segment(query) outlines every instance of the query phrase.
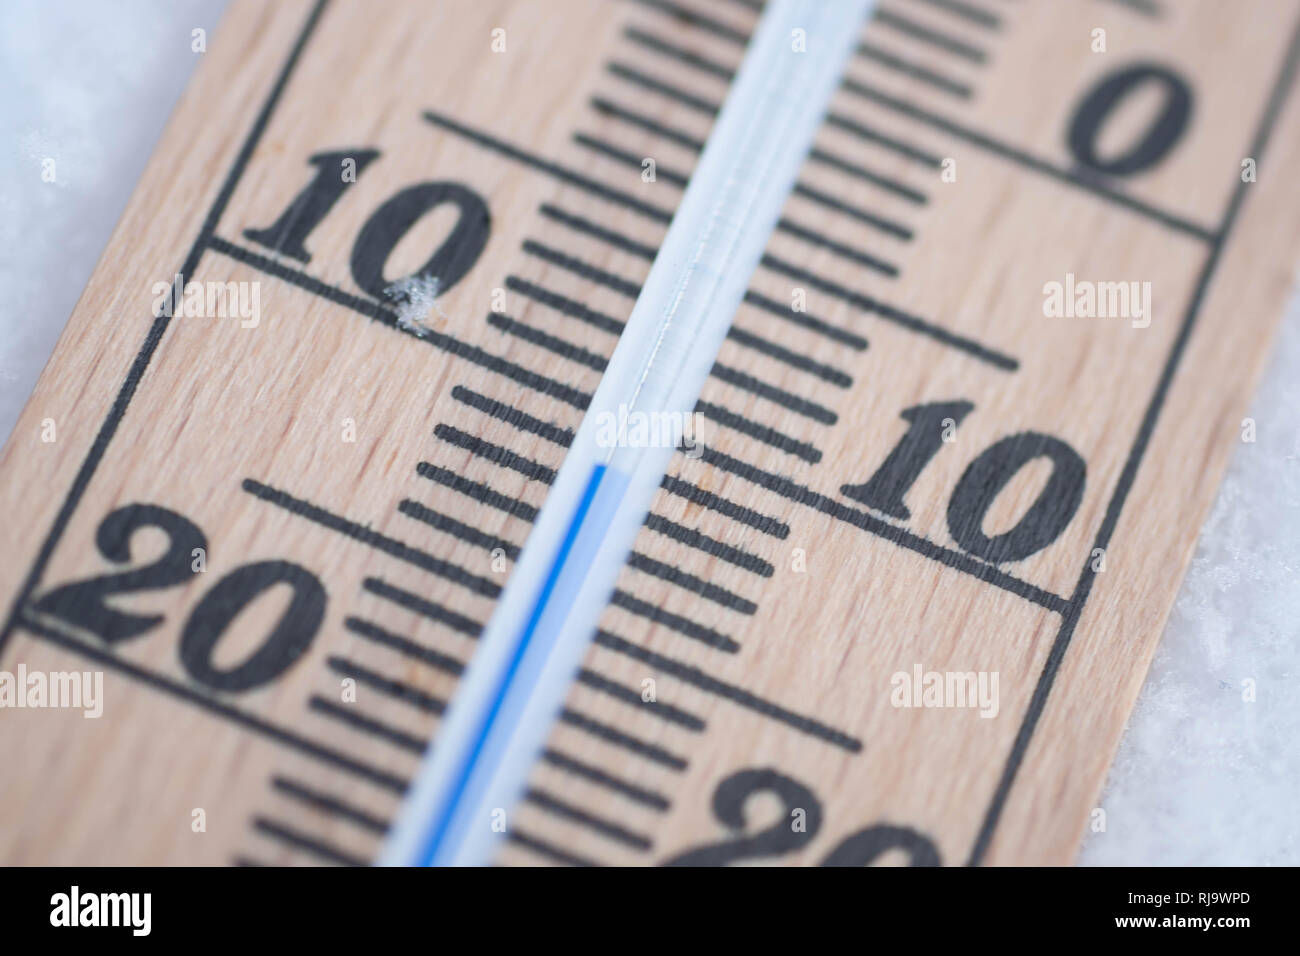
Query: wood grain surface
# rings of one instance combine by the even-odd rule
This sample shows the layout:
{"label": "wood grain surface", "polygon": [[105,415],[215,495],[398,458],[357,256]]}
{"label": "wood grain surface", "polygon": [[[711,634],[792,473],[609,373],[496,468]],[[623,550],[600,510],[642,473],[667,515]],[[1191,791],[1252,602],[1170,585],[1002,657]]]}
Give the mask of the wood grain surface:
{"label": "wood grain surface", "polygon": [[[1099,0],[943,3],[881,2],[702,396],[704,455],[678,455],[520,805],[508,809],[501,863],[1069,863],[1073,858],[1229,454],[1292,280],[1300,231],[1291,171],[1300,163],[1300,103],[1292,92],[1298,3],[1165,2],[1158,17]],[[173,117],[0,460],[6,613],[0,671],[103,671],[103,716],[35,708],[0,710],[0,859],[7,863],[371,862],[513,562],[633,302],[759,14],[729,0],[389,3],[236,0]],[[964,402],[946,438],[901,493],[907,515],[841,488],[866,484],[910,431],[905,409]],[[1150,318],[1045,315],[1044,286],[1075,281],[1150,283]],[[155,315],[155,287],[180,273],[186,283],[248,283],[259,299],[256,325],[235,315]],[[997,708],[896,706],[897,673],[997,675]],[[422,270],[440,247],[438,301],[413,324],[376,286]],[[1070,141],[1091,92],[1136,69],[1135,90],[1098,120],[1092,165]],[[1175,106],[1185,90],[1189,114],[1140,169],[1116,169]],[[351,156],[358,173],[324,210],[290,205]],[[265,233],[289,209],[289,222],[312,221],[300,256]],[[75,590],[55,589],[151,565],[182,571]],[[1066,446],[1084,468],[1081,489],[1066,482],[1071,464],[1044,456]],[[1008,544],[1030,524],[1042,535],[1024,555]],[[995,464],[1031,449],[1002,485]]]}

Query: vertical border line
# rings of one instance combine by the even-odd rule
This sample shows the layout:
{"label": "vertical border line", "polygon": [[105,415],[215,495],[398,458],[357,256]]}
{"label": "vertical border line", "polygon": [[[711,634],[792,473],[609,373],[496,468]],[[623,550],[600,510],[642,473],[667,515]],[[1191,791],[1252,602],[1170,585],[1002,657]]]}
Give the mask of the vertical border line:
{"label": "vertical border line", "polygon": [[[1085,563],[1050,651],[966,864],[980,865],[991,842],[1012,787],[1045,707],[1096,577],[1089,564],[1094,549],[1107,547],[1139,470],[1185,350],[1198,319],[1202,305],[1228,239],[1244,203],[1248,182],[1237,182],[1220,228],[1215,233],[1178,333],[1151,398],[1096,537]],[[1300,60],[1300,20],[1296,23],[1286,55],[1247,154],[1259,161],[1267,146],[1278,117],[1292,87]]]}
{"label": "vertical border line", "polygon": [[[4,654],[9,638],[20,623],[21,611],[39,582],[51,556],[107,450],[170,323],[171,316],[165,314],[155,318],[60,508],[53,525],[30,568],[26,579],[14,598],[0,638],[0,658]],[[182,277],[194,274],[234,191],[237,187],[302,53],[331,0],[317,0],[237,156],[190,249],[179,272]]]}

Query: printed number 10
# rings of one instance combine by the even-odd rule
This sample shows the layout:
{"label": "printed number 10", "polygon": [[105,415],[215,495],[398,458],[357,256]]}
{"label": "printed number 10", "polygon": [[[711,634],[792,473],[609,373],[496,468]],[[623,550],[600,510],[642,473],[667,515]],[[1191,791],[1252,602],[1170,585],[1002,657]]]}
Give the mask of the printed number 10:
{"label": "printed number 10", "polygon": [[[951,494],[947,511],[948,530],[960,546],[975,557],[997,564],[1024,559],[1051,544],[1071,521],[1082,499],[1086,476],[1086,462],[1068,444],[1051,436],[1035,432],[1022,432],[1005,437],[982,452],[968,466]],[[863,483],[842,485],[841,493],[889,516],[905,520],[912,515],[904,500],[921,473],[945,443],[944,430],[954,428],[975,408],[969,401],[952,401],[913,406],[900,414],[910,427],[870,479]],[[1025,465],[1038,458],[1048,458],[1053,472],[1037,498],[1011,530],[989,536],[982,528],[986,515],[1000,493]]]}

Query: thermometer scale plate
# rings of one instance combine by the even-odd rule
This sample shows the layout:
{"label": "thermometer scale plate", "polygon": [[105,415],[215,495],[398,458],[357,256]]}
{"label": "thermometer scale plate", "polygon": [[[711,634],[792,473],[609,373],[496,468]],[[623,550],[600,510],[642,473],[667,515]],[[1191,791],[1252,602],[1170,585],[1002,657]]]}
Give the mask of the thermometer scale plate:
{"label": "thermometer scale plate", "polygon": [[[1294,80],[1300,4],[1161,4],[1158,17],[1123,4],[893,1],[877,5],[699,399],[703,445],[675,456],[524,794],[500,814],[499,863],[1068,863],[1073,857],[1224,466],[1288,291],[1300,230],[1285,172],[1300,160]],[[235,2],[174,116],[0,461],[8,546],[0,587],[10,598],[0,670],[104,672],[104,716],[34,708],[3,713],[0,857],[11,863],[370,863],[377,858],[617,343],[761,15],[741,1],[388,4]],[[1049,316],[1047,285],[1150,283],[1147,315]],[[898,706],[898,687],[932,673],[997,677],[996,708]],[[258,320],[156,308],[158,283],[258,290]]]}

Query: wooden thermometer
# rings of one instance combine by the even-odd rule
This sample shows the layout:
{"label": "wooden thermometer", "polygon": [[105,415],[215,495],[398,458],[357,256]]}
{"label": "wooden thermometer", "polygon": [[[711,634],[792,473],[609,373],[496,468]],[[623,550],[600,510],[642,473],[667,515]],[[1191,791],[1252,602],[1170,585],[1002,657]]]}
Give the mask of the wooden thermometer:
{"label": "wooden thermometer", "polygon": [[1292,93],[1300,44],[1300,1],[968,0],[648,0],[236,1],[202,61],[0,460],[4,514],[0,856],[6,863],[1063,864],[1073,860],[1264,360],[1300,252],[1300,101]]}

